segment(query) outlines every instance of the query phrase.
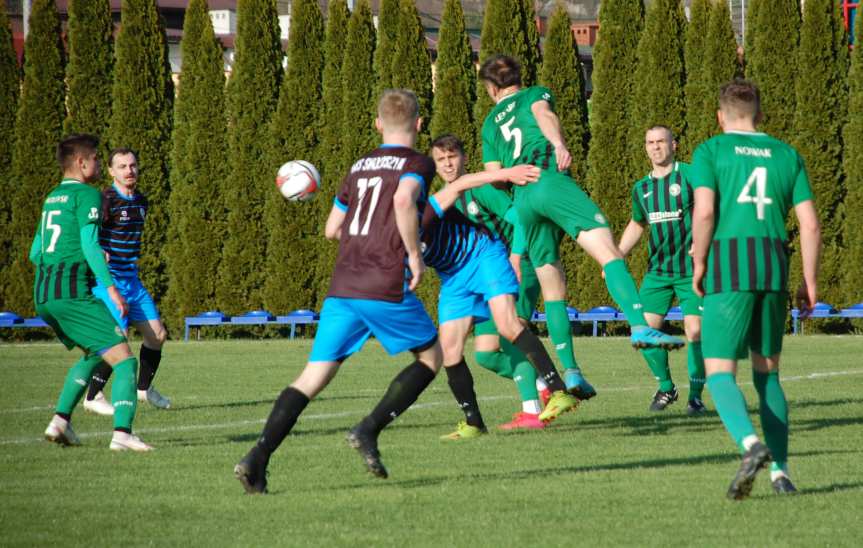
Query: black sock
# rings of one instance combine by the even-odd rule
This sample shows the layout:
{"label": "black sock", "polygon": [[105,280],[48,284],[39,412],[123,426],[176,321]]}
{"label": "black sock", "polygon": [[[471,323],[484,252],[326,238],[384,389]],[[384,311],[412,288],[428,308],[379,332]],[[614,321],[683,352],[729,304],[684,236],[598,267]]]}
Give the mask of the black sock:
{"label": "black sock", "polygon": [[113,370],[110,365],[103,361],[94,371],[90,380],[90,384],[86,398],[88,400],[93,400],[97,394],[103,390],[111,375]]}
{"label": "black sock", "polygon": [[265,455],[267,459],[279,446],[292,429],[300,415],[311,400],[299,390],[289,386],[283,390],[275,402],[261,435],[257,442],[257,446]]}
{"label": "black sock", "polygon": [[480,428],[485,427],[479,408],[474,388],[474,381],[470,370],[463,357],[458,364],[444,368],[447,374],[448,382],[450,388],[459,406],[463,411],[465,415],[467,424]]}
{"label": "black sock", "polygon": [[527,358],[548,386],[551,391],[553,392],[566,390],[565,384],[559,375],[548,353],[537,336],[532,333],[529,329],[525,328],[521,332],[515,339],[513,343]]}
{"label": "black sock", "polygon": [[415,361],[400,372],[393,380],[384,396],[374,409],[361,423],[362,428],[376,435],[398,416],[408,409],[418,398],[423,391],[434,379],[435,373],[420,361]]}
{"label": "black sock", "polygon": [[140,366],[137,390],[147,390],[150,386],[158,368],[161,358],[161,349],[156,350],[149,348],[142,344],[140,352]]}

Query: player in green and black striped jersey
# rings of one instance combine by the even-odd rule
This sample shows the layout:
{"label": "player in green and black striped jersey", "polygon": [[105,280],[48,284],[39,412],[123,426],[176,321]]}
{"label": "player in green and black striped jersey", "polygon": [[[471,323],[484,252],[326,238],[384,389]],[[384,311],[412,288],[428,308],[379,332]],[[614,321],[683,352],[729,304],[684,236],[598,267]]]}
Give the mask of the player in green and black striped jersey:
{"label": "player in green and black striped jersey", "polygon": [[[693,189],[689,181],[688,165],[675,160],[676,140],[667,126],[654,126],[645,132],[645,149],[652,165],[652,171],[634,184],[632,191],[632,217],[621,238],[619,246],[624,255],[628,254],[638,243],[646,229],[648,229],[648,268],[639,292],[644,309],[645,318],[650,326],[660,329],[676,295],[684,316],[684,327],[688,341],[689,392],[687,410],[688,415],[697,415],[706,410],[701,398],[705,381],[703,359],[701,349],[701,315],[702,299],[692,290],[692,261],[690,256],[692,223]],[[650,407],[651,411],[661,411],[678,399],[678,392],[672,380],[668,364],[668,351],[658,348],[641,350],[659,385]]]}
{"label": "player in green and black striped jersey", "polygon": [[97,279],[105,286],[113,303],[125,314],[126,304],[114,285],[98,240],[101,208],[101,193],[86,183],[100,180],[101,171],[98,155],[98,138],[87,135],[72,135],[59,143],[56,155],[63,171],[63,181],[48,194],[43,203],[41,219],[31,247],[30,258],[36,267],[34,298],[36,311],[52,328],[68,350],[79,346],[85,354],[69,371],[56,407],[56,412],[44,433],[47,440],[65,445],[81,444],[70,425],[71,414],[84,393],[93,370],[104,360],[117,372],[112,398],[116,410],[114,416],[114,434],[110,444],[112,450],[148,451],[152,448],[130,433],[136,409],[136,383],[137,361],[133,356],[124,334],[102,301],[93,296],[90,290]]}
{"label": "player in green and black striped jersey", "polygon": [[[694,152],[691,176],[695,192],[693,220],[693,288],[704,297],[703,344],[708,387],[723,423],[743,453],[742,463],[728,491],[728,497],[739,500],[749,495],[757,472],[771,460],[771,482],[776,493],[792,493],[796,491],[788,476],[788,409],[778,374],[788,299],[787,288],[788,261],[786,223],[789,211],[794,208],[799,228],[804,281],[796,296],[801,311],[805,316],[816,303],[817,274],[821,241],[819,224],[804,161],[793,147],[754,129],[761,118],[759,91],[755,85],[739,79],[721,87],[718,118],[724,133],[701,144]],[[746,403],[735,379],[737,362],[751,354],[754,384],[759,396],[761,422],[767,446],[760,441],[749,418]]]}

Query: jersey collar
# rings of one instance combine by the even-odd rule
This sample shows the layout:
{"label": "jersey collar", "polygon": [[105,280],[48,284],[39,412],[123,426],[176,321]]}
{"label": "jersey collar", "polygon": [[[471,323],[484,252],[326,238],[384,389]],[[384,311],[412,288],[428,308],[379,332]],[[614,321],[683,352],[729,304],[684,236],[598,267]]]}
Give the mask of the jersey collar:
{"label": "jersey collar", "polygon": [[128,196],[124,194],[121,190],[116,184],[112,182],[112,186],[115,191],[120,198],[127,201],[133,201],[135,198],[136,193],[137,195],[137,190],[134,190],[132,196]]}
{"label": "jersey collar", "polygon": [[723,133],[730,134],[744,135],[757,136],[764,136],[767,134],[763,132],[753,131],[730,130]]}
{"label": "jersey collar", "polygon": [[80,180],[73,178],[63,178],[60,183],[61,185],[64,184],[84,184],[84,182]]}

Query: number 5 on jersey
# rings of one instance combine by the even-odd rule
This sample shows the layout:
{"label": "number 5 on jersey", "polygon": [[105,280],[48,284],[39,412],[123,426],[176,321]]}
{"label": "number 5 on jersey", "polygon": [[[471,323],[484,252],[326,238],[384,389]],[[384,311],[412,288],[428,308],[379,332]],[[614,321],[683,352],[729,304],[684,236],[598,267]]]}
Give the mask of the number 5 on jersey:
{"label": "number 5 on jersey", "polygon": [[[364,236],[368,235],[369,230],[372,217],[377,206],[382,185],[382,177],[374,177],[369,179],[361,178],[357,180],[358,192],[358,204],[354,215],[349,226],[348,233],[352,236],[360,235]],[[360,230],[360,217],[364,201],[368,193],[368,189],[372,189],[372,198],[366,213],[365,222]]]}
{"label": "number 5 on jersey", "polygon": [[[757,220],[764,220],[765,206],[773,203],[773,200],[766,195],[767,172],[767,168],[763,167],[757,167],[752,172],[737,199],[737,203],[745,204],[746,203],[754,203],[756,207]],[[753,184],[755,187],[755,196],[750,195]]]}
{"label": "number 5 on jersey", "polygon": [[508,143],[514,139],[513,159],[517,159],[521,153],[522,137],[522,132],[520,128],[513,128],[511,127],[515,121],[515,115],[505,123],[500,126],[501,131],[505,140]]}

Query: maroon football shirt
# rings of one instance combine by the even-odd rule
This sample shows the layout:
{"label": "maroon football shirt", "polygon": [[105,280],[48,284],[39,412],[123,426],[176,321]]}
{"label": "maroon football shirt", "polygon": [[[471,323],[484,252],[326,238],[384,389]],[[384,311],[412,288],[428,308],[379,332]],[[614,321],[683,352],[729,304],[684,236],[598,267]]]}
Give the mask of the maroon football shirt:
{"label": "maroon football shirt", "polygon": [[422,217],[427,197],[426,192],[436,172],[433,159],[410,148],[398,146],[381,146],[353,164],[344,180],[336,197],[336,206],[342,208],[346,214],[344,219],[337,257],[328,296],[401,302],[404,296],[406,272],[406,251],[397,228],[393,206],[393,197],[403,176],[413,173],[424,182],[417,202],[418,212]]}

